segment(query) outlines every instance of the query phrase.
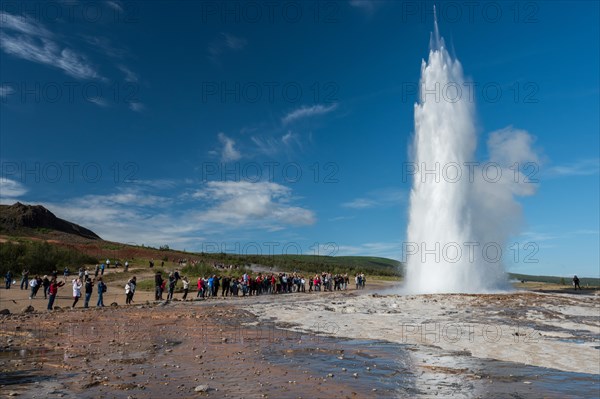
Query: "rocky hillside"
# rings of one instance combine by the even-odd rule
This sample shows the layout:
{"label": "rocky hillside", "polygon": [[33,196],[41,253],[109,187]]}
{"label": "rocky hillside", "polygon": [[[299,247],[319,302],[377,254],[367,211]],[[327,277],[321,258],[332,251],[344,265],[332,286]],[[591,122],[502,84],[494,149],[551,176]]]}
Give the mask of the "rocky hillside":
{"label": "rocky hillside", "polygon": [[43,206],[39,205],[25,205],[18,202],[12,205],[0,205],[0,232],[5,233],[14,233],[21,232],[27,229],[47,229],[75,235],[89,239],[102,239],[90,230],[78,225],[59,218]]}

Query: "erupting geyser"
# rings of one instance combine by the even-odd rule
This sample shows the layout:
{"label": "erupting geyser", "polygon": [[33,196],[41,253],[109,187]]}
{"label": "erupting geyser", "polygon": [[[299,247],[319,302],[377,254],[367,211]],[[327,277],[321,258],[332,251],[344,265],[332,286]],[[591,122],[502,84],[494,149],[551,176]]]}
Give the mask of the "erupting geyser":
{"label": "erupting geyser", "polygon": [[404,257],[406,264],[406,291],[417,293],[487,292],[507,288],[503,261],[514,254],[506,249],[508,237],[519,223],[520,207],[513,199],[514,195],[532,194],[535,185],[527,182],[520,170],[513,171],[514,166],[538,160],[529,148],[532,138],[525,132],[508,128],[491,134],[488,143],[490,159],[494,165],[494,172],[475,159],[477,140],[474,118],[473,99],[464,94],[466,86],[461,63],[449,55],[435,20],[435,30],[431,43],[428,61],[422,63],[419,101],[415,106],[415,136],[412,148],[413,184],[410,199],[410,209],[407,240],[404,246]]}

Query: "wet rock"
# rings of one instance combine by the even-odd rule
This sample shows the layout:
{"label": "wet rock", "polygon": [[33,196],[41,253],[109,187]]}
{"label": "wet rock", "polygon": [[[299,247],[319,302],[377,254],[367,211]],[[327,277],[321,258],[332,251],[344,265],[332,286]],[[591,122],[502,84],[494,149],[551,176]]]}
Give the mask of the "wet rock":
{"label": "wet rock", "polygon": [[117,308],[119,306],[118,303],[114,302],[110,304],[110,307],[115,308]]}
{"label": "wet rock", "polygon": [[194,390],[196,392],[208,392],[210,388],[209,387],[208,385],[203,384],[195,387]]}
{"label": "wet rock", "polygon": [[4,309],[0,310],[0,315],[10,315],[10,313],[9,309]]}
{"label": "wet rock", "polygon": [[30,305],[22,309],[22,313],[30,313],[34,311],[35,310],[33,306]]}

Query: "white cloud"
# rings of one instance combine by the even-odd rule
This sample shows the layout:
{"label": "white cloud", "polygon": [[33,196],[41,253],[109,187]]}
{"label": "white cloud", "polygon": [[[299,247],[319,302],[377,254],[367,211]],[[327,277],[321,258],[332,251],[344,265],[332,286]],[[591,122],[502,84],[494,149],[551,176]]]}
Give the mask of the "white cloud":
{"label": "white cloud", "polygon": [[342,207],[353,209],[363,209],[379,207],[384,207],[401,205],[406,200],[406,196],[404,192],[395,188],[385,188],[377,190],[371,191],[367,196],[359,198],[343,203],[342,202]]}
{"label": "white cloud", "polygon": [[351,201],[343,203],[342,206],[347,208],[358,209],[362,209],[374,207],[377,203],[373,200],[364,198],[358,198]]}
{"label": "white cloud", "polygon": [[1,29],[9,30],[33,36],[48,37],[53,37],[52,33],[41,24],[29,18],[23,16],[19,16],[0,11],[0,25]]}
{"label": "white cloud", "polygon": [[188,248],[201,237],[197,224],[190,221],[187,215],[178,212],[177,208],[172,207],[175,199],[151,194],[138,187],[120,189],[110,195],[90,195],[64,200],[59,203],[47,202],[41,204],[60,217],[76,223],[90,229],[105,239],[126,243],[132,243],[156,246],[167,244],[171,246],[177,244]]}
{"label": "white cloud", "polygon": [[376,2],[373,0],[350,0],[349,4],[353,7],[361,10],[369,14],[373,13],[376,9],[379,6],[380,2]]}
{"label": "white cloud", "polygon": [[213,181],[207,183],[206,188],[193,194],[194,198],[216,202],[215,206],[197,216],[198,221],[239,226],[246,225],[255,225],[259,224],[263,227],[267,226],[271,228],[282,224],[287,225],[310,225],[315,223],[316,219],[314,213],[307,209],[290,205],[292,191],[288,187],[272,182],[260,182],[254,183],[242,181],[231,181],[225,182]]}
{"label": "white cloud", "polygon": [[139,78],[136,73],[135,73],[125,66],[123,65],[119,65],[118,67],[125,75],[125,81],[128,82],[133,83],[137,83],[139,79]]}
{"label": "white cloud", "polygon": [[399,240],[398,242],[374,242],[357,245],[339,245],[337,252],[337,256],[373,256],[384,257],[392,259],[401,259],[402,255],[402,244]]}
{"label": "white cloud", "polygon": [[600,159],[596,158],[594,159],[584,159],[576,161],[571,163],[553,166],[548,169],[549,176],[554,177],[576,176],[580,176],[597,175],[600,169]]}
{"label": "white cloud", "polygon": [[90,97],[92,98],[87,98],[87,101],[91,102],[99,106],[103,107],[107,107],[108,105],[108,103],[103,98],[99,97]]}
{"label": "white cloud", "polygon": [[490,154],[490,161],[497,162],[500,166],[509,167],[515,164],[524,165],[528,163],[540,164],[539,157],[532,147],[536,139],[525,131],[508,127],[491,133],[488,142],[488,146]]}
{"label": "white cloud", "polygon": [[0,86],[0,98],[4,98],[14,93],[15,92],[14,88],[9,85],[5,84],[1,85]]}
{"label": "white cloud", "polygon": [[134,111],[137,112],[141,112],[145,110],[145,107],[143,103],[139,102],[130,102],[129,104],[129,108]]}
{"label": "white cloud", "polygon": [[302,148],[302,145],[299,136],[291,131],[289,131],[281,136],[270,136],[266,137],[258,136],[251,136],[251,140],[256,147],[257,152],[265,155],[274,156],[280,153],[288,153],[293,150]]}
{"label": "white cloud", "polygon": [[334,104],[327,106],[318,104],[313,106],[303,106],[297,109],[292,111],[286,115],[282,119],[282,123],[285,125],[298,120],[314,116],[326,114],[336,109],[338,104]]}
{"label": "white cloud", "polygon": [[247,44],[247,40],[243,38],[234,36],[230,34],[224,33],[222,33],[225,39],[225,43],[228,48],[235,50],[239,50],[244,48]]}
{"label": "white cloud", "polygon": [[208,47],[208,58],[215,63],[219,65],[221,55],[227,51],[238,51],[243,49],[247,44],[247,40],[241,37],[237,37],[231,34],[227,33],[221,33],[219,37],[210,43]]}
{"label": "white cloud", "polygon": [[121,12],[123,11],[123,8],[119,2],[115,1],[107,1],[106,4],[115,10]]}
{"label": "white cloud", "polygon": [[241,158],[241,154],[235,147],[235,141],[224,134],[221,131],[218,135],[219,140],[223,146],[221,153],[221,159],[225,162],[229,162],[238,160]]}
{"label": "white cloud", "polygon": [[97,79],[101,77],[85,56],[72,49],[59,45],[51,32],[46,29],[42,24],[24,16],[20,17],[4,12],[0,12],[0,48],[7,54],[30,61],[60,69],[67,74],[78,79]]}
{"label": "white cloud", "polygon": [[19,182],[8,178],[0,177],[0,202],[4,204],[11,203],[15,202],[17,198],[27,193],[28,190]]}

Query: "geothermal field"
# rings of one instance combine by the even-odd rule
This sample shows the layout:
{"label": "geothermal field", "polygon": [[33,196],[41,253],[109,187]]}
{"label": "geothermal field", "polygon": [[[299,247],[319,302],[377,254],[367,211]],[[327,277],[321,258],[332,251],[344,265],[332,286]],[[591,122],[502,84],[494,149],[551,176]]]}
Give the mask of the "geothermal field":
{"label": "geothermal field", "polygon": [[540,2],[314,1],[84,1],[1,1],[0,5],[0,398],[466,398],[600,398],[599,139],[600,4],[594,1]]}

